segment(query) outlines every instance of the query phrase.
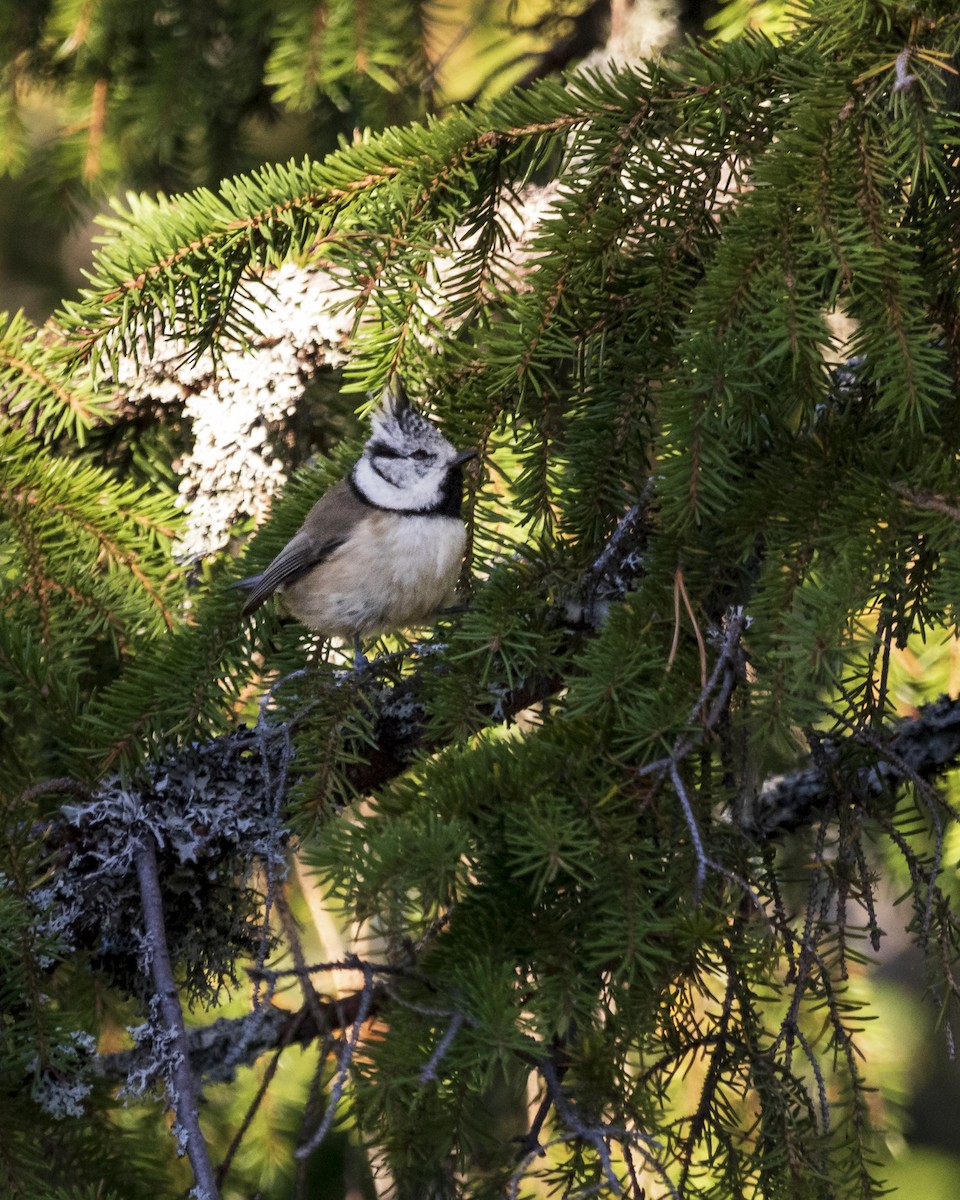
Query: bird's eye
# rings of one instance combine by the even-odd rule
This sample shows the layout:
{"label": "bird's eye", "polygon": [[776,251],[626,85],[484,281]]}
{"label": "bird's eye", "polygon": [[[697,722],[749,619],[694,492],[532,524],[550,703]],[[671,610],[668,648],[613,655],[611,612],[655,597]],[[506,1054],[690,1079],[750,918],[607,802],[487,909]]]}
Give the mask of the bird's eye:
{"label": "bird's eye", "polygon": [[426,461],[432,457],[429,452],[422,449],[419,449],[412,452],[410,456],[411,457],[419,461]]}

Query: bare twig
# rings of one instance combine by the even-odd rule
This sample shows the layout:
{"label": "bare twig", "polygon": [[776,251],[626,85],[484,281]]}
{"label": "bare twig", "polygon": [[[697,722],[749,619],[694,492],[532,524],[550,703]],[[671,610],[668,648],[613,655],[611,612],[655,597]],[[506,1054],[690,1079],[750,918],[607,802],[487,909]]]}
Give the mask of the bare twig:
{"label": "bare twig", "polygon": [[553,1061],[546,1059],[539,1064],[540,1073],[543,1077],[557,1113],[567,1129],[579,1139],[592,1145],[598,1154],[606,1179],[615,1195],[621,1195],[622,1191],[619,1179],[613,1170],[610,1154],[606,1139],[616,1133],[625,1137],[629,1136],[626,1130],[613,1130],[601,1125],[588,1124],[582,1120],[579,1114],[566,1098]]}
{"label": "bare twig", "polygon": [[370,1013],[375,992],[372,973],[369,969],[364,969],[364,986],[360,995],[359,1004],[353,1020],[349,1037],[342,1043],[338,1057],[339,1061],[338,1071],[332,1086],[327,1109],[318,1128],[311,1138],[295,1150],[295,1157],[300,1161],[309,1156],[323,1141],[331,1127],[343,1093],[359,1040],[361,1028]]}
{"label": "bare twig", "polygon": [[454,1012],[447,1029],[437,1045],[430,1059],[421,1072],[419,1078],[419,1085],[424,1086],[429,1082],[435,1081],[437,1077],[437,1069],[440,1063],[445,1056],[466,1019],[464,1013]]}
{"label": "bare twig", "polygon": [[540,1141],[540,1136],[544,1124],[553,1104],[552,1095],[548,1090],[539,1106],[527,1132],[514,1138],[520,1148],[517,1153],[518,1159],[528,1164],[535,1157],[545,1157],[546,1151]]}
{"label": "bare twig", "polygon": [[166,941],[162,898],[158,875],[155,840],[149,830],[143,832],[135,853],[150,968],[163,1019],[176,1045],[177,1053],[170,1067],[168,1091],[178,1124],[183,1131],[186,1149],[195,1177],[198,1200],[219,1200],[219,1189],[199,1123],[197,1095],[189,1059],[189,1052],[182,1012]]}
{"label": "bare twig", "polygon": [[[300,979],[309,975],[339,971],[356,972],[373,975],[378,974],[386,976],[410,974],[411,963],[378,963],[371,960],[363,959],[353,953],[347,953],[341,959],[310,964],[298,964],[293,967],[276,969],[259,966],[246,968],[251,978],[258,978],[267,982],[272,986],[281,979],[291,977]],[[443,1015],[450,1015],[444,1010]]]}
{"label": "bare twig", "polygon": [[[602,1123],[585,1121],[576,1106],[571,1103],[564,1092],[558,1068],[552,1058],[537,1060],[537,1068],[545,1082],[549,1099],[568,1133],[561,1141],[577,1140],[591,1145],[597,1153],[607,1185],[615,1195],[622,1195],[622,1186],[613,1168],[608,1142],[612,1141],[633,1145],[657,1170],[676,1200],[680,1200],[680,1195],[649,1149],[660,1145],[655,1139],[639,1131]],[[545,1149],[538,1144],[525,1157],[517,1176],[518,1180],[526,1166]]]}
{"label": "bare twig", "polygon": [[608,573],[611,567],[619,565],[618,559],[623,543],[633,535],[637,526],[647,514],[648,507],[653,494],[653,482],[649,479],[638,502],[633,505],[620,520],[602,552],[592,566],[585,579],[585,584],[595,590],[599,583]]}
{"label": "bare twig", "polygon": [[[701,691],[687,719],[687,724],[693,726],[700,725],[702,735],[710,733],[714,728],[728,701],[737,677],[736,669],[739,650],[739,640],[746,621],[742,608],[733,608],[727,615],[719,653],[713,669]],[[691,734],[686,734],[678,738],[669,756],[644,765],[636,771],[637,776],[662,775],[668,772],[671,763],[679,763],[698,743],[698,736]],[[708,711],[706,707],[712,696],[713,702]]]}
{"label": "bare twig", "polygon": [[16,807],[33,801],[43,796],[50,795],[72,795],[84,801],[89,801],[93,799],[93,794],[89,788],[80,782],[69,777],[59,777],[40,781],[23,791],[19,796],[16,802]]}
{"label": "bare twig", "polygon": [[[708,856],[690,797],[680,771],[680,764],[703,739],[710,735],[726,708],[737,677],[737,661],[739,653],[739,641],[745,618],[742,609],[736,608],[728,612],[719,654],[709,677],[705,679],[701,692],[688,718],[688,725],[700,727],[699,734],[685,733],[678,737],[669,755],[636,769],[636,774],[641,777],[652,775],[660,779],[669,776],[680,804],[689,833],[696,860],[695,901],[700,903],[708,868],[717,871],[744,889],[757,907],[761,907],[757,895],[747,882]],[[675,592],[678,619],[681,590],[678,582]],[[687,600],[688,613],[694,618]]]}
{"label": "bare twig", "polygon": [[671,758],[669,762],[669,773],[686,821],[696,859],[696,877],[694,895],[694,902],[699,904],[705,883],[708,865],[715,865],[708,859],[695,815],[676,762]]}

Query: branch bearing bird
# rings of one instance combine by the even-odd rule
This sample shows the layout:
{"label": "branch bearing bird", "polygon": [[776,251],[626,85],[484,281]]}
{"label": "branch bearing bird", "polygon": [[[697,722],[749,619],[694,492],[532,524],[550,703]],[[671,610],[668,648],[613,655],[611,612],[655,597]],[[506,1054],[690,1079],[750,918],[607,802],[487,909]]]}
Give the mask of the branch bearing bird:
{"label": "branch bearing bird", "polygon": [[371,436],[347,477],[327,491],[309,512],[301,528],[260,575],[239,581],[235,586],[250,590],[241,614],[250,614],[278,591],[289,614],[326,637],[353,639],[359,664],[361,639],[420,623],[453,602],[467,537],[462,518],[463,464],[478,455],[475,448],[460,452],[410,403],[399,377],[394,376],[385,389],[379,409],[373,415]]}

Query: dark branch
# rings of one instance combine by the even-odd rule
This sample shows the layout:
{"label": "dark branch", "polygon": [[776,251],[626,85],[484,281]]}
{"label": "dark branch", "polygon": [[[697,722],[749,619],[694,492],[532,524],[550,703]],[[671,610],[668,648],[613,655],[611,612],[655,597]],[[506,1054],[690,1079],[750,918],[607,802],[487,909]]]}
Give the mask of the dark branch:
{"label": "dark branch", "polygon": [[150,969],[162,1018],[173,1041],[174,1053],[169,1065],[168,1093],[194,1174],[198,1196],[206,1200],[219,1200],[220,1193],[199,1122],[197,1093],[191,1068],[183,1016],[166,939],[162,897],[159,880],[154,837],[151,831],[145,829],[135,852]]}
{"label": "dark branch", "polygon": [[[313,1005],[307,1004],[292,1012],[266,1005],[240,1017],[218,1019],[209,1025],[193,1027],[186,1031],[186,1047],[191,1070],[196,1077],[208,1083],[231,1082],[238,1068],[253,1064],[264,1054],[285,1046],[306,1046],[334,1031],[352,1026],[361,1010],[366,988],[358,992],[319,1004],[319,1023]],[[121,1082],[135,1072],[143,1057],[140,1051],[132,1050],[95,1057],[90,1069],[105,1080]],[[370,989],[365,1018],[381,1013],[388,994],[386,984],[376,984]]]}
{"label": "dark branch", "polygon": [[743,820],[742,827],[750,836],[763,841],[812,823],[836,805],[839,798],[836,788],[838,774],[850,780],[856,793],[865,799],[881,797],[913,776],[925,782],[938,777],[954,765],[960,755],[960,701],[944,696],[921,709],[917,717],[899,722],[878,745],[864,746],[857,735],[824,741],[819,748],[817,765],[770,781],[762,788],[750,815]]}

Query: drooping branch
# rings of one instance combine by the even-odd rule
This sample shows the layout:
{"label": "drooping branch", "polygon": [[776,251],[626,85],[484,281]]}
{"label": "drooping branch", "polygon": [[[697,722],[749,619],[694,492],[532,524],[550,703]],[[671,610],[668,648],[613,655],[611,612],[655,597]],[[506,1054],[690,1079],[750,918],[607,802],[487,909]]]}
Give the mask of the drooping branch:
{"label": "drooping branch", "polygon": [[652,776],[657,782],[669,777],[681,806],[696,860],[694,898],[699,903],[709,868],[731,877],[731,873],[707,854],[702,834],[680,768],[681,764],[705,736],[709,736],[727,707],[731,694],[743,667],[740,636],[746,620],[742,609],[737,608],[727,614],[716,661],[709,677],[705,682],[686,724],[701,730],[700,737],[688,732],[678,737],[669,755],[646,765],[638,770],[639,776]]}

